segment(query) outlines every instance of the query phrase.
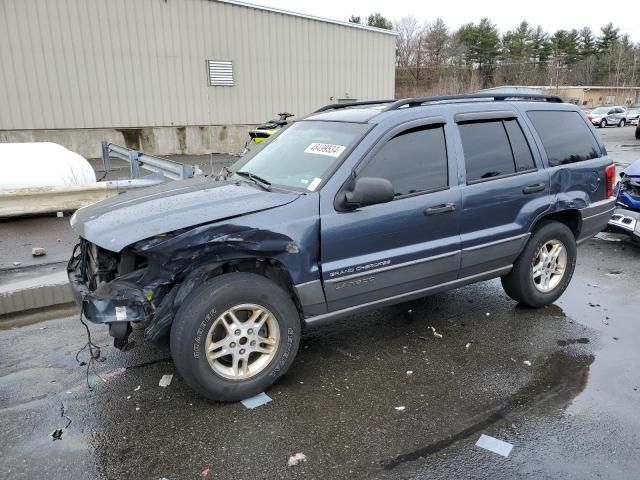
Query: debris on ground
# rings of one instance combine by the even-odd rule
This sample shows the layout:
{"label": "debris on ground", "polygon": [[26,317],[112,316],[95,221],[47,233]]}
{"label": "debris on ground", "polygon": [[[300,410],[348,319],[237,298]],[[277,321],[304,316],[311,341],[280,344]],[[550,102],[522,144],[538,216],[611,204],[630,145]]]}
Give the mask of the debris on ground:
{"label": "debris on ground", "polygon": [[600,307],[600,304],[595,304],[591,302],[590,302],[587,304],[591,307]]}
{"label": "debris on ground", "polygon": [[168,387],[170,384],[172,380],[173,376],[173,374],[164,374],[160,380],[159,382],[159,386],[162,387]]}
{"label": "debris on ground", "polygon": [[298,465],[299,463],[306,462],[307,460],[307,456],[302,453],[296,453],[290,457],[288,461],[288,465],[289,467]]}
{"label": "debris on ground", "polygon": [[112,380],[113,380],[123,374],[126,370],[123,366],[105,374],[100,375],[100,378],[106,383],[107,383]]}
{"label": "debris on ground", "polygon": [[509,443],[484,434],[482,434],[478,440],[475,445],[479,447],[490,451],[504,457],[508,457],[510,453],[513,448],[513,445]]}
{"label": "debris on ground", "polygon": [[469,342],[465,345],[465,349],[468,351],[471,346],[473,342]]}
{"label": "debris on ground", "polygon": [[407,372],[406,370],[406,375],[410,376],[411,374],[412,376],[413,372],[412,370],[408,370]]}
{"label": "debris on ground", "polygon": [[489,317],[490,316],[490,312],[486,312],[486,316]]}
{"label": "debris on ground", "polygon": [[202,477],[207,477],[209,475],[210,471],[210,466],[208,466],[204,469],[203,469],[201,473]]}
{"label": "debris on ground", "polygon": [[37,257],[46,255],[46,251],[44,248],[40,247],[36,247],[32,248],[32,256]]}
{"label": "debris on ground", "polygon": [[532,362],[528,360],[523,361],[524,364],[528,366],[531,366],[532,364]]}
{"label": "debris on ground", "polygon": [[427,327],[430,328],[432,330],[433,334],[433,336],[439,338],[443,338],[443,335],[437,332],[435,328],[431,326]]}
{"label": "debris on ground", "polygon": [[600,232],[593,237],[595,238],[612,242],[621,242],[625,239],[623,234],[618,234],[606,232]]}
{"label": "debris on ground", "polygon": [[262,392],[262,393],[250,398],[242,400],[241,403],[248,409],[253,409],[266,404],[272,401],[272,400],[266,393]]}
{"label": "debris on ground", "polygon": [[135,391],[139,391],[141,387],[139,384],[134,390]]}
{"label": "debris on ground", "polygon": [[62,439],[63,431],[62,429],[58,429],[51,433],[51,437],[53,438],[53,441],[60,440]]}
{"label": "debris on ground", "polygon": [[13,262],[13,266],[20,266],[21,264],[21,262],[15,261]]}
{"label": "debris on ground", "polygon": [[64,213],[62,211],[58,211],[57,213],[56,211],[56,214],[58,218],[62,218],[64,217]]}
{"label": "debris on ground", "polygon": [[399,407],[395,407],[394,406],[395,410],[400,411],[402,411],[406,409],[406,407],[404,406],[397,406]]}
{"label": "debris on ground", "polygon": [[49,327],[44,326],[42,327],[40,327],[39,330],[45,330]]}

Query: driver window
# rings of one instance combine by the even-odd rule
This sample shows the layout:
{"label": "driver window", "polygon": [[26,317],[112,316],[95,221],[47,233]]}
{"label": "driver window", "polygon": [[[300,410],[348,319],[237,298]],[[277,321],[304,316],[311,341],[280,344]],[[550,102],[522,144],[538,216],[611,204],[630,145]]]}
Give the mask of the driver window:
{"label": "driver window", "polygon": [[441,189],[448,187],[448,178],[447,155],[443,126],[429,126],[410,129],[400,133],[386,142],[359,174],[360,177],[375,177],[388,179],[393,185],[395,197]]}

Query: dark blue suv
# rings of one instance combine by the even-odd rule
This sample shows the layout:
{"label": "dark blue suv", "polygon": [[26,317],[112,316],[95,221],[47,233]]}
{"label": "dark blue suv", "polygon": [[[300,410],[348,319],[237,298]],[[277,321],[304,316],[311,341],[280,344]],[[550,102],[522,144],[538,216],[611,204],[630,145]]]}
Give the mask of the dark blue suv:
{"label": "dark blue suv", "polygon": [[474,282],[500,277],[508,295],[525,306],[538,307],[555,302],[570,282],[576,262],[576,246],[606,226],[613,210],[614,167],[594,129],[579,110],[556,97],[528,95],[468,95],[330,105],[289,126],[215,178],[202,177],[127,193],[79,210],[70,221],[81,238],[68,265],[69,277],[84,316],[93,322],[107,324],[118,348],[126,348],[132,326],[141,326],[150,342],[169,337],[171,352],[178,370],[190,386],[212,400],[233,401],[261,392],[287,371],[296,355],[303,327],[373,308],[405,301]]}

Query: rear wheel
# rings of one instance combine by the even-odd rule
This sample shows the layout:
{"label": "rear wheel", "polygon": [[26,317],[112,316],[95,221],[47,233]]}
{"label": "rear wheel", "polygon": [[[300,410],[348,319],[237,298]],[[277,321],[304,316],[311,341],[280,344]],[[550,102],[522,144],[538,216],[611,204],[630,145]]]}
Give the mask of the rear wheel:
{"label": "rear wheel", "polygon": [[622,127],[626,124],[625,123],[624,119],[621,119],[618,125],[618,127]]}
{"label": "rear wheel", "polygon": [[571,230],[564,224],[557,222],[545,222],[535,230],[525,248],[516,261],[511,272],[502,278],[502,285],[509,296],[520,303],[532,307],[540,307],[553,303],[566,289],[572,277],[575,266],[577,251],[575,238]]}
{"label": "rear wheel", "polygon": [[604,118],[600,123],[600,128],[605,128],[607,126],[607,122]]}
{"label": "rear wheel", "polygon": [[288,370],[297,352],[301,333],[301,324],[298,312],[289,295],[275,283],[259,275],[247,273],[233,273],[214,278],[189,296],[176,314],[171,332],[171,352],[178,371],[190,386],[209,399],[219,401],[237,401],[253,396],[265,390]]}

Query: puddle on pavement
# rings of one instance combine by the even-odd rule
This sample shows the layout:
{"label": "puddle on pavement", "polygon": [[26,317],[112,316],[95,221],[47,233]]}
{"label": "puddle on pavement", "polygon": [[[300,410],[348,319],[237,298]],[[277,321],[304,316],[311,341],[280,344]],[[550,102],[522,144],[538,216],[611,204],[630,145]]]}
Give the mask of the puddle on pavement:
{"label": "puddle on pavement", "polygon": [[490,426],[515,415],[535,411],[541,411],[566,408],[587,386],[590,366],[595,360],[594,355],[579,355],[575,356],[559,351],[551,354],[539,369],[533,381],[519,390],[514,394],[501,402],[498,406],[488,408],[487,414],[473,422],[466,428],[436,442],[414,451],[402,454],[391,459],[380,461],[382,467],[386,470],[390,470],[404,463],[414,461],[436,453],[459,441],[478,433]]}

